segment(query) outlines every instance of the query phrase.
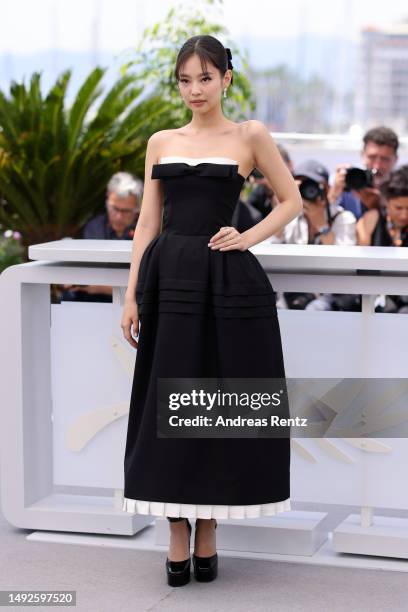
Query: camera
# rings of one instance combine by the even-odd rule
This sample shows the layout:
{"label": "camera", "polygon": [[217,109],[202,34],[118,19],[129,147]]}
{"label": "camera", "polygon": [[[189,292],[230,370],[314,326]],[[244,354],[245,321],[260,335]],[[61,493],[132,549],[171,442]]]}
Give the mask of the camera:
{"label": "camera", "polygon": [[256,179],[260,179],[264,178],[264,175],[256,168],[254,168],[251,173],[250,176],[251,176]]}
{"label": "camera", "polygon": [[345,180],[345,191],[355,190],[358,191],[366,187],[372,187],[374,183],[373,178],[376,170],[365,169],[367,170],[355,167],[347,168]]}
{"label": "camera", "polygon": [[302,198],[313,202],[317,200],[319,196],[324,198],[324,191],[321,187],[319,183],[312,179],[308,178],[302,181],[299,185],[299,190]]}

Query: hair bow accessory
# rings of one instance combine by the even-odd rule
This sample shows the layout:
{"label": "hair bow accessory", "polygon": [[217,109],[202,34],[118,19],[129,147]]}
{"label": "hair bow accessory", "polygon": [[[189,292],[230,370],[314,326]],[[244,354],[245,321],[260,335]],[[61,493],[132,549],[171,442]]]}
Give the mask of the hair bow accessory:
{"label": "hair bow accessory", "polygon": [[232,56],[230,48],[225,48],[227,54],[228,68],[229,69],[233,69],[232,61]]}

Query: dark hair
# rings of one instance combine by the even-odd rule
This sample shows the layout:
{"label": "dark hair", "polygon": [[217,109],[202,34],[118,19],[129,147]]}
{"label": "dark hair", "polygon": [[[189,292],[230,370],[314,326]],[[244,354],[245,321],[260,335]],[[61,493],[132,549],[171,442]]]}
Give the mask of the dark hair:
{"label": "dark hair", "polygon": [[[175,71],[175,75],[177,82],[179,79],[179,75],[182,64],[193,54],[197,54],[200,59],[203,72],[205,71],[207,62],[209,62],[217,68],[223,77],[227,69],[233,69],[231,61],[232,57],[230,49],[224,47],[218,39],[210,35],[198,35],[190,38],[185,42],[179,51],[176,62]],[[231,77],[231,85],[233,82],[233,77]]]}
{"label": "dark hair", "polygon": [[391,173],[389,179],[385,181],[381,184],[380,189],[384,196],[387,200],[402,197],[408,197],[408,164],[402,166],[396,170]]}
{"label": "dark hair", "polygon": [[379,126],[371,129],[365,133],[364,138],[363,136],[364,148],[369,142],[373,142],[380,146],[385,145],[390,147],[394,149],[396,155],[399,146],[399,142],[397,134],[391,129],[387,127],[383,126]]}

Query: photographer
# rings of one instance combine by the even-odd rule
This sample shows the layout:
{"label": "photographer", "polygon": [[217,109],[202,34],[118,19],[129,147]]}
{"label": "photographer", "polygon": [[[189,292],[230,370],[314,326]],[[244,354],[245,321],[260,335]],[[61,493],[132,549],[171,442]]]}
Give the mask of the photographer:
{"label": "photographer", "polygon": [[[386,202],[386,207],[379,210],[374,209],[366,212],[358,221],[357,228],[358,244],[364,246],[395,246],[408,247],[408,165],[404,165],[390,175],[389,179],[382,184],[381,190]],[[408,296],[383,295],[377,298],[375,312],[408,313]]]}
{"label": "photographer", "polygon": [[[293,244],[323,244],[356,245],[356,219],[350,211],[346,211],[338,204],[330,205],[327,198],[329,172],[322,163],[314,160],[308,160],[295,167],[293,174],[301,193],[304,206],[303,212],[284,227],[281,233],[272,237],[271,242]],[[339,294],[324,294],[318,297],[314,294],[296,293],[284,293],[285,301],[290,309],[350,310],[359,309],[359,296]]]}
{"label": "photographer", "polygon": [[363,141],[362,160],[365,170],[353,167],[349,164],[340,164],[336,167],[336,171],[328,191],[328,199],[331,204],[339,204],[346,210],[351,211],[358,220],[367,210],[378,209],[385,204],[380,188],[383,181],[387,180],[397,161],[398,157],[397,153],[399,145],[398,137],[393,130],[381,125],[370,130],[364,135]]}
{"label": "photographer", "polygon": [[[143,189],[143,182],[128,172],[118,172],[112,176],[107,185],[104,211],[93,217],[86,223],[82,231],[82,238],[87,239],[120,240],[132,240],[140,212]],[[100,285],[62,285],[61,301],[79,301],[112,302],[112,287]]]}

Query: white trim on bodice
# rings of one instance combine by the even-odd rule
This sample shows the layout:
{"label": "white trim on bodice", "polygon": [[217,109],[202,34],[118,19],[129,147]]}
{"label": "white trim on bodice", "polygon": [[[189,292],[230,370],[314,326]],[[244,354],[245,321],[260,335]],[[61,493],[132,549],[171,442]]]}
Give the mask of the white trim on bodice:
{"label": "white trim on bodice", "polygon": [[160,158],[160,163],[174,163],[181,162],[188,163],[192,165],[196,165],[203,162],[225,164],[223,163],[238,165],[237,161],[229,158],[223,157],[203,157],[199,158],[180,156],[167,156]]}

